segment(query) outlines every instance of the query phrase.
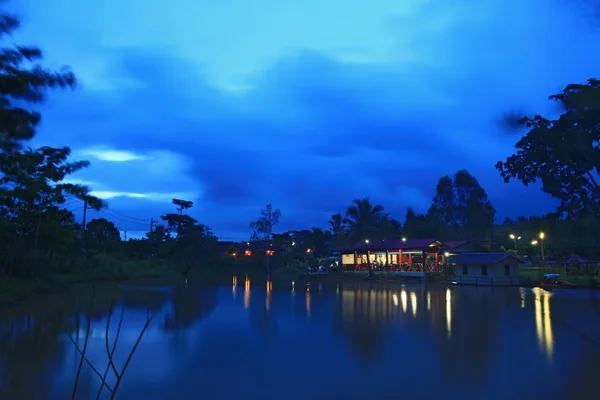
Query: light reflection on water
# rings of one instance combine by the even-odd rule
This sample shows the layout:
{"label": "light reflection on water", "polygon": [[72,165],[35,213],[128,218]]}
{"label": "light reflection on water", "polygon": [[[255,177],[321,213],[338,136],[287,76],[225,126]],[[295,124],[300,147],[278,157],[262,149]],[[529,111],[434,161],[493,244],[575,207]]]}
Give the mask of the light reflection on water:
{"label": "light reflection on water", "polygon": [[[195,398],[202,386],[202,394],[211,399],[242,397],[249,399],[277,398],[306,399],[318,392],[325,398],[384,397],[402,385],[402,396],[428,398],[446,395],[449,391],[465,399],[480,399],[493,391],[498,398],[569,398],[556,395],[568,384],[583,388],[595,382],[583,380],[581,372],[600,368],[600,353],[597,348],[557,323],[569,308],[580,310],[591,304],[587,299],[567,299],[542,290],[431,287],[402,285],[317,285],[294,292],[295,284],[256,283],[250,300],[250,281],[246,279],[243,296],[236,296],[237,282],[233,280],[231,289],[225,287],[206,298],[201,290],[158,294],[153,323],[135,355],[120,397],[154,400],[169,398]],[[1,348],[0,361],[11,362],[12,369],[0,368],[6,376],[0,380],[0,398],[34,398],[26,390],[37,390],[38,399],[69,398],[73,371],[77,368],[78,357],[64,332],[40,342],[39,332],[49,332],[49,328],[32,330],[32,337],[23,331],[23,315],[16,315],[14,327],[21,333]],[[119,344],[118,362],[122,364],[139,333],[151,301],[149,295],[138,303],[125,304],[126,316]],[[91,362],[103,366],[105,362],[105,316],[92,317],[92,334],[88,351]],[[95,375],[87,368],[85,387],[96,396]],[[400,354],[411,367],[398,376],[396,355]],[[346,377],[343,386],[327,375],[332,369]],[[80,318],[79,340],[80,345],[85,335],[86,318]],[[241,390],[226,384],[231,376],[239,377]],[[431,372],[436,374],[436,385],[426,385]],[[109,338],[115,337],[117,321],[109,328]],[[497,379],[512,381],[512,385],[496,386]],[[582,312],[586,324],[590,324],[593,314]],[[30,319],[39,324],[48,311]],[[289,387],[300,381],[304,383],[290,394]],[[305,301],[293,302],[294,294],[305,297]],[[271,389],[266,394],[259,389],[268,383]],[[365,365],[377,366],[371,374]],[[32,351],[28,357],[23,357],[25,349]],[[529,307],[522,308],[524,296]],[[34,379],[39,385],[26,385]],[[10,385],[12,396],[5,396]],[[546,382],[542,386],[531,382]]]}
{"label": "light reflection on water", "polygon": [[536,335],[539,347],[546,355],[550,363],[551,363],[554,349],[554,339],[553,330],[550,307],[550,300],[552,296],[552,293],[540,288],[535,288],[531,290],[534,295],[535,323],[536,331]]}

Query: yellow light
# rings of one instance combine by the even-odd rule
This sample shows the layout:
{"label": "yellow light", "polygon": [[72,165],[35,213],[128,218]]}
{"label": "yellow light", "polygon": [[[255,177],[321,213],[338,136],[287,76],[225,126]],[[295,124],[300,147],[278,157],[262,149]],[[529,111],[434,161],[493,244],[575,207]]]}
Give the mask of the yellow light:
{"label": "yellow light", "polygon": [[369,241],[368,238],[367,240],[366,238],[365,243],[367,243],[368,245]]}
{"label": "yellow light", "polygon": [[514,234],[510,234],[509,237],[514,240],[516,238]]}
{"label": "yellow light", "polygon": [[446,257],[450,256],[450,253],[449,252],[445,252],[444,255]]}
{"label": "yellow light", "polygon": [[538,243],[538,241],[536,240],[532,240],[531,244],[533,245],[537,245]]}
{"label": "yellow light", "polygon": [[545,239],[545,234],[544,232],[540,232],[539,237],[542,241],[543,240]]}

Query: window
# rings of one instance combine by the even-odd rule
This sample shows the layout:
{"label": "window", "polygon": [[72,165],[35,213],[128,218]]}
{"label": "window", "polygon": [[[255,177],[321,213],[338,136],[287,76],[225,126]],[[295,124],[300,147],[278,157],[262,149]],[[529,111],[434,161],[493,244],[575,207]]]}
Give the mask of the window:
{"label": "window", "polygon": [[462,269],[462,275],[468,275],[468,266],[465,264],[463,264]]}
{"label": "window", "polygon": [[487,276],[488,274],[487,265],[485,264],[483,264],[481,268],[481,275],[483,276]]}
{"label": "window", "polygon": [[509,264],[505,264],[504,267],[504,275],[508,277],[509,275],[510,277],[510,266]]}

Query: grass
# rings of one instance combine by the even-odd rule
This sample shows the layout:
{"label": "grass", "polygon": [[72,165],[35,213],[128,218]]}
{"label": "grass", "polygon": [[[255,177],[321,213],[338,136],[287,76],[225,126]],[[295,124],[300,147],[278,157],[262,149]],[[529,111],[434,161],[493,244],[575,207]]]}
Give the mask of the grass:
{"label": "grass", "polygon": [[98,255],[91,259],[89,265],[79,270],[70,273],[49,275],[35,281],[4,277],[0,278],[0,307],[10,305],[21,302],[36,294],[55,293],[70,289],[75,283],[96,282],[140,281],[147,285],[169,283],[181,276],[175,269],[160,261],[119,261],[107,255]]}
{"label": "grass", "polygon": [[581,286],[581,287],[592,288],[596,288],[600,286],[600,275],[592,276],[583,274],[577,275],[569,275],[566,269],[548,268],[550,269],[540,269],[520,268],[520,277],[523,283],[528,283],[535,285],[540,282],[544,274],[551,273],[556,274],[560,274],[562,279]]}

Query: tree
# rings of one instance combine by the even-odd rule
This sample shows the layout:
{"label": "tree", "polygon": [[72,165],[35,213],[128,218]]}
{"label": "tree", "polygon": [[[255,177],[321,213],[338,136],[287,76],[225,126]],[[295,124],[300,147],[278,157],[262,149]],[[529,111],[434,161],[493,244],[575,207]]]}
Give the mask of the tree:
{"label": "tree", "polygon": [[337,214],[333,214],[329,220],[330,228],[330,230],[335,240],[339,240],[339,238],[343,235],[344,231],[343,220],[343,216],[339,213],[335,213]]}
{"label": "tree", "polygon": [[373,271],[371,266],[368,247],[368,242],[373,241],[382,240],[386,238],[388,220],[384,212],[383,206],[379,205],[373,205],[368,198],[354,200],[352,205],[348,208],[345,215],[344,222],[348,236],[352,243],[363,243],[367,254],[367,262],[369,270],[369,275],[373,275]]}
{"label": "tree", "polygon": [[515,146],[518,151],[503,162],[497,162],[496,168],[507,183],[514,177],[526,185],[541,181],[543,190],[560,201],[559,211],[564,212],[573,217],[589,213],[596,217],[600,216],[600,190],[597,177],[600,171],[600,80],[591,79],[585,84],[570,84],[560,93],[549,97],[560,104],[564,111],[558,119],[553,120],[537,115],[532,118],[524,117],[518,122],[529,130],[527,134],[519,140]]}
{"label": "tree", "polygon": [[428,212],[429,216],[435,221],[439,229],[435,236],[444,237],[476,238],[481,239],[492,231],[495,211],[484,190],[476,179],[467,170],[461,170],[456,173],[453,180],[447,176],[440,178],[436,188],[436,194],[433,203]]}
{"label": "tree", "polygon": [[420,214],[415,212],[412,208],[408,208],[406,213],[405,220],[403,227],[403,234],[405,237],[414,239],[417,238],[435,238],[439,229],[432,217],[428,214]]}
{"label": "tree", "polygon": [[[281,211],[278,209],[273,209],[272,204],[267,204],[264,210],[261,211],[261,215],[257,220],[250,223],[249,226],[253,232],[251,238],[252,241],[267,241],[266,245],[270,247],[274,228],[277,224],[278,226],[281,215]],[[269,253],[267,254],[266,259],[267,266],[266,267],[269,274],[271,270]]]}
{"label": "tree", "polygon": [[113,222],[109,221],[104,218],[99,218],[97,219],[93,219],[87,223],[85,232],[87,245],[87,249],[93,248],[98,252],[102,252],[115,251],[121,240],[120,232]]}
{"label": "tree", "polygon": [[173,199],[171,203],[177,207],[177,213],[169,213],[161,216],[161,219],[167,223],[165,227],[157,226],[154,233],[149,233],[147,236],[152,239],[155,246],[162,240],[166,239],[167,244],[171,240],[175,257],[184,277],[187,278],[192,269],[204,260],[209,260],[210,256],[214,255],[217,249],[217,239],[210,228],[203,224],[199,224],[197,220],[183,212],[189,209],[193,206],[193,202],[179,199]]}
{"label": "tree", "polygon": [[[16,46],[0,48],[0,153],[9,152],[19,148],[23,142],[32,138],[35,133],[35,129],[41,118],[39,112],[24,107],[28,105],[42,102],[48,89],[58,87],[73,87],[75,83],[75,75],[66,69],[56,72],[45,69],[39,63],[42,59],[42,51],[34,46]],[[19,26],[19,20],[5,13],[0,13],[0,39],[10,36]]]}
{"label": "tree", "polygon": [[260,217],[256,221],[252,221],[249,226],[253,232],[251,238],[252,241],[271,241],[274,227],[278,225],[281,215],[281,211],[278,209],[273,209],[272,205],[268,204],[261,212]]}

